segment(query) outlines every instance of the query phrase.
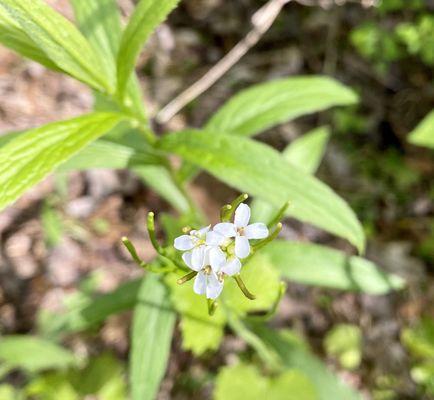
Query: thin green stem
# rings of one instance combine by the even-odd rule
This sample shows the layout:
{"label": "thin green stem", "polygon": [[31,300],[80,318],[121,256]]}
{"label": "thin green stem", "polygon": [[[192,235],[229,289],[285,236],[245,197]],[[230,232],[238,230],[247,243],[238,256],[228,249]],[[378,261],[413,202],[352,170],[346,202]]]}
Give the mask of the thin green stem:
{"label": "thin green stem", "polygon": [[233,277],[235,280],[238,286],[242,292],[245,296],[247,298],[251,300],[255,300],[256,298],[256,296],[251,293],[247,288],[244,283],[239,274]]}
{"label": "thin green stem", "polygon": [[145,269],[148,268],[148,264],[145,262],[139,257],[135,248],[131,241],[126,237],[121,238],[123,244],[126,248],[130,254],[133,259],[140,267]]}
{"label": "thin green stem", "polygon": [[155,216],[153,212],[149,212],[147,218],[147,228],[150,239],[153,246],[158,253],[162,255],[165,255],[164,249],[161,246],[158,241],[156,237],[155,228],[155,219],[154,221]]}
{"label": "thin green stem", "polygon": [[197,274],[197,271],[193,271],[189,273],[178,279],[177,282],[180,286],[181,285],[189,281],[194,278]]}
{"label": "thin green stem", "polygon": [[269,223],[267,224],[268,228],[270,228],[279,223],[284,216],[286,211],[288,208],[290,204],[290,202],[288,201],[282,206]]}

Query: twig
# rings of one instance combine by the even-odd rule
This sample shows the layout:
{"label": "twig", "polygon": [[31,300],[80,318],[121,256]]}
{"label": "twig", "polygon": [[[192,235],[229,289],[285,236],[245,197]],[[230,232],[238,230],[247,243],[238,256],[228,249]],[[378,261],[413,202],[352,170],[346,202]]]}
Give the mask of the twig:
{"label": "twig", "polygon": [[284,5],[292,0],[270,0],[253,15],[251,20],[253,28],[237,45],[200,79],[184,91],[158,112],[155,118],[157,122],[162,124],[167,122],[190,102],[199,96],[213,85],[217,81],[245,55],[261,38],[269,29],[279,14]]}

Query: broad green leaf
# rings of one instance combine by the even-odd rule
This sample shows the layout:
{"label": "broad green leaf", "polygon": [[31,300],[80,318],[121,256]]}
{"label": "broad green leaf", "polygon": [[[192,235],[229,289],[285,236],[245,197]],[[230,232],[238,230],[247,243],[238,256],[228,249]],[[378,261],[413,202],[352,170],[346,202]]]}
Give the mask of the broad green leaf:
{"label": "broad green leaf", "polygon": [[130,354],[130,379],[132,400],[155,400],[161,381],[164,376],[170,351],[175,318],[175,314],[171,307],[168,291],[165,286],[155,274],[148,274],[144,279],[140,289],[138,302],[134,310],[132,334],[132,348]]}
{"label": "broad green leaf", "polygon": [[110,82],[104,63],[96,54],[89,43],[72,23],[51,8],[42,0],[1,0],[0,6],[10,17],[20,25],[22,29],[45,54],[62,70],[79,80],[98,90],[110,92],[114,82]]}
{"label": "broad green leaf", "polygon": [[266,145],[244,137],[191,130],[164,136],[159,143],[160,148],[180,156],[185,160],[200,166],[222,181],[239,190],[248,193],[266,201],[276,207],[280,207],[289,200],[292,205],[288,210],[288,215],[317,226],[337,235],[347,239],[357,247],[359,251],[363,251],[365,240],[362,228],[353,212],[346,203],[328,187],[315,178],[301,172],[289,164],[277,151]]}
{"label": "broad green leaf", "polygon": [[248,136],[253,135],[279,124],[300,116],[324,110],[334,106],[355,104],[358,99],[357,95],[351,90],[331,78],[320,76],[306,76],[281,79],[259,84],[242,91],[233,97],[216,112],[206,126],[207,130],[217,133],[230,133]]}
{"label": "broad green leaf", "polygon": [[222,296],[226,304],[239,312],[244,313],[258,311],[265,311],[271,308],[275,302],[280,287],[279,274],[270,262],[269,257],[262,257],[259,252],[252,260],[242,267],[241,276],[246,286],[256,297],[254,301],[247,299],[242,293],[234,280],[230,278],[226,279],[224,290]]}
{"label": "broad green leaf", "polygon": [[122,98],[132,73],[138,57],[143,46],[146,42],[150,35],[158,25],[164,21],[167,16],[176,6],[179,0],[140,0],[134,11],[122,36],[120,47],[117,59],[118,94]]}
{"label": "broad green leaf", "polygon": [[408,139],[410,143],[431,148],[434,148],[434,110],[428,114],[410,134]]}
{"label": "broad green leaf", "polygon": [[123,119],[122,115],[110,113],[94,113],[73,119],[49,124],[23,133],[0,148],[0,209],[4,208],[15,200],[28,189],[37,183],[62,163],[93,141],[107,132]]}
{"label": "broad green leaf", "polygon": [[268,346],[278,354],[286,368],[293,368],[304,373],[310,380],[314,384],[319,400],[361,400],[361,396],[355,391],[344,384],[335,376],[331,373],[323,363],[300,345],[299,341],[289,335],[271,330],[262,324],[256,324],[252,326],[256,332]]}
{"label": "broad green leaf", "polygon": [[14,21],[4,9],[0,7],[0,43],[21,55],[37,62],[45,66],[49,69],[58,70],[60,69],[48,58],[44,52],[40,50],[30,37],[26,34],[18,23]]}
{"label": "broad green leaf", "polygon": [[181,318],[180,322],[180,326],[182,334],[182,348],[185,350],[191,350],[197,357],[209,350],[217,350],[223,337],[223,330],[226,322],[226,318],[219,306],[214,315],[209,317],[208,312],[207,301],[204,296],[200,296],[194,293],[193,288],[193,280],[179,286],[176,282],[179,277],[173,274],[169,274],[166,279],[166,283],[170,286],[172,303],[175,308],[180,314]]}
{"label": "broad green leaf", "polygon": [[64,372],[49,372],[51,373],[42,374],[37,376],[33,379],[30,382],[25,388],[26,398],[32,398],[47,400],[56,400],[60,399],[65,400],[80,400],[80,396],[69,381],[68,378],[68,374]]}
{"label": "broad green leaf", "polygon": [[[286,147],[282,153],[283,157],[291,164],[298,169],[308,174],[314,174],[321,163],[330,134],[328,127],[320,127],[309,132],[293,141]],[[268,203],[257,199],[254,199],[251,205],[252,220],[264,222],[269,222],[274,216],[278,209],[272,206]]]}
{"label": "broad green leaf", "polygon": [[42,316],[39,327],[45,336],[56,336],[62,333],[69,333],[86,330],[102,322],[111,315],[133,308],[137,302],[138,294],[141,283],[141,279],[137,279],[122,284],[116,289],[106,294],[98,295],[94,298],[76,304],[73,308],[69,308],[65,314],[50,314]]}
{"label": "broad green leaf", "polygon": [[285,400],[317,400],[316,392],[309,379],[302,373],[296,370],[288,370],[274,377],[267,377],[253,365],[241,364],[222,368],[217,376],[214,397],[215,400],[233,400],[256,399]]}
{"label": "broad green leaf", "polygon": [[13,368],[19,368],[32,373],[50,369],[54,369],[67,368],[75,363],[74,355],[69,351],[51,342],[34,336],[26,335],[14,335],[10,336],[4,336],[0,338],[0,360]]}
{"label": "broad green leaf", "polygon": [[319,245],[307,243],[282,241],[276,240],[263,249],[261,253],[270,257],[270,261],[279,270],[282,275],[292,281],[304,284],[327,287],[345,290],[357,291],[377,295],[384,294],[403,287],[405,282],[398,276],[381,271],[375,264],[361,257],[347,255],[343,252]]}
{"label": "broad green leaf", "polygon": [[362,334],[361,330],[357,325],[345,324],[337,324],[328,332],[324,340],[324,346],[327,353],[329,355],[337,358],[342,367],[348,369],[353,369],[358,368],[361,362],[362,352]]}

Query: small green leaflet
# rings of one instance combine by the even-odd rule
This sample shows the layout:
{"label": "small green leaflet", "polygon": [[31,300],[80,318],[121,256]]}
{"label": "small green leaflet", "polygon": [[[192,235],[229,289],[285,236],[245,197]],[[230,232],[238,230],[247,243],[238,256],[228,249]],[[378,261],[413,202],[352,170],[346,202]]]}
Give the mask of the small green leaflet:
{"label": "small green leaflet", "polygon": [[384,273],[373,263],[361,257],[347,255],[343,252],[319,245],[307,243],[283,241],[276,240],[261,250],[261,254],[268,256],[270,261],[280,272],[282,276],[292,281],[304,284],[327,287],[345,290],[357,291],[375,295],[385,294],[393,290],[401,289],[404,285],[404,281],[396,275]]}
{"label": "small green leaflet", "polygon": [[42,0],[1,0],[0,7],[16,22],[20,25],[22,29],[45,54],[62,70],[79,80],[98,90],[111,91],[108,74],[104,67],[104,61],[99,58],[89,43],[72,23],[51,8]]}
{"label": "small green leaflet", "polygon": [[10,368],[19,368],[32,373],[50,369],[64,369],[75,364],[75,360],[74,355],[70,351],[51,342],[34,336],[26,335],[13,335],[1,337],[0,342],[0,360]]}
{"label": "small green leaflet", "polygon": [[155,400],[160,383],[164,376],[169,355],[175,320],[175,314],[171,307],[168,291],[164,285],[155,274],[149,274],[143,279],[138,298],[138,302],[134,310],[132,334],[132,348],[130,354],[130,380],[132,396],[132,400]]}
{"label": "small green leaflet", "polygon": [[300,116],[324,110],[334,106],[355,104],[359,99],[354,92],[331,78],[320,76],[299,77],[280,79],[256,85],[241,92],[234,96],[217,111],[204,128],[217,134],[230,133],[247,136],[254,135],[274,126]]}
{"label": "small green leaflet", "polygon": [[162,149],[180,156],[185,160],[203,168],[220,180],[237,189],[255,196],[268,202],[276,207],[281,207],[285,202],[290,201],[292,206],[288,209],[288,214],[302,221],[310,223],[346,239],[352,243],[362,252],[364,248],[365,240],[362,228],[353,212],[345,202],[328,187],[315,178],[301,172],[289,164],[277,151],[266,145],[244,137],[191,130],[164,136],[157,145]]}
{"label": "small green leaflet", "polygon": [[118,94],[120,98],[122,98],[132,73],[138,57],[142,48],[155,28],[159,25],[176,6],[180,0],[141,0],[136,7],[122,36],[120,47],[117,60]]}
{"label": "small green leaflet", "polygon": [[410,134],[408,139],[410,143],[431,148],[434,148],[434,110],[428,114]]}
{"label": "small green leaflet", "polygon": [[28,189],[37,183],[62,163],[82,149],[88,144],[109,131],[124,118],[121,114],[109,113],[93,113],[73,119],[49,124],[23,133],[0,148],[0,210],[14,201]]}

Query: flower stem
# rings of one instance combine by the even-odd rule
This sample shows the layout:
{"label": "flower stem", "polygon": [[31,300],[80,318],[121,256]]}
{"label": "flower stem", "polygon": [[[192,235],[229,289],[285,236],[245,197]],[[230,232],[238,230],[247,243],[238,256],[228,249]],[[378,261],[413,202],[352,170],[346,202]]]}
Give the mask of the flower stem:
{"label": "flower stem", "polygon": [[140,259],[134,246],[130,240],[126,237],[122,237],[122,239],[121,239],[123,244],[126,248],[135,262],[142,268],[147,268],[147,263]]}
{"label": "flower stem", "polygon": [[231,219],[232,211],[232,206],[229,204],[227,204],[223,206],[220,211],[220,218],[221,222],[226,222],[230,220]]}
{"label": "flower stem", "polygon": [[155,216],[154,212],[149,212],[147,218],[147,228],[150,239],[153,246],[158,253],[164,255],[164,252],[160,244],[158,243],[155,232],[155,219],[154,221]]}
{"label": "flower stem", "polygon": [[279,221],[276,226],[273,232],[266,238],[260,241],[254,245],[252,247],[252,253],[257,251],[275,239],[276,239],[282,228],[282,225]]}
{"label": "flower stem", "polygon": [[250,292],[246,287],[239,274],[237,275],[235,275],[234,278],[238,286],[243,293],[247,298],[251,300],[255,300],[256,298],[256,296],[251,293]]}
{"label": "flower stem", "polygon": [[268,228],[270,228],[278,224],[283,217],[290,204],[289,200],[288,202],[285,203],[279,210],[268,224]]}

